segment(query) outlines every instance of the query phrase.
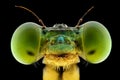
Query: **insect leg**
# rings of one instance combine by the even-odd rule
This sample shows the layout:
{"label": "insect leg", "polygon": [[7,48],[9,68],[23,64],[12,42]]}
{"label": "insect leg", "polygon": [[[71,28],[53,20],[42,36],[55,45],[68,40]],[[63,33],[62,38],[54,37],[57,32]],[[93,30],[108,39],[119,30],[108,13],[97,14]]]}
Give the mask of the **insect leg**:
{"label": "insect leg", "polygon": [[80,80],[80,78],[79,67],[75,64],[73,65],[72,65],[70,69],[63,72],[62,80]]}
{"label": "insect leg", "polygon": [[59,80],[59,75],[58,71],[51,67],[52,66],[46,65],[44,69],[43,70],[43,80]]}

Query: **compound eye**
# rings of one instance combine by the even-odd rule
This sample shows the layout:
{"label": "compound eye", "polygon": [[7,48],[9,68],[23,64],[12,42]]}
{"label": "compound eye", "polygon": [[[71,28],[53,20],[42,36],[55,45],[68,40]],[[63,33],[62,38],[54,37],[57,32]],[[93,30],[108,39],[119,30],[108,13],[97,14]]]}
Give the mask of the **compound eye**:
{"label": "compound eye", "polygon": [[82,42],[83,52],[81,57],[85,59],[87,61],[91,63],[99,63],[103,61],[109,56],[111,49],[112,44],[111,37],[108,31],[105,27],[105,26],[98,22],[94,21],[91,21],[87,22],[85,24],[81,25],[83,27],[79,30],[81,31]]}
{"label": "compound eye", "polygon": [[32,22],[29,22],[25,23],[19,26],[15,31],[12,36],[11,43],[11,48],[12,54],[17,61],[21,63],[26,65],[31,64],[37,61],[41,58],[41,54],[39,52],[40,46],[41,36],[42,38],[41,34],[42,30],[41,31],[41,26],[40,26],[37,24]]}

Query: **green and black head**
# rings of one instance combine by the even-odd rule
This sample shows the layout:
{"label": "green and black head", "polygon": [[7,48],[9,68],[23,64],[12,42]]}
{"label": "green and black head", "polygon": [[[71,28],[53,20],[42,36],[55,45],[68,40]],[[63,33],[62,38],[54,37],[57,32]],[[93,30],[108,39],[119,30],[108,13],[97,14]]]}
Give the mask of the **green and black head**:
{"label": "green and black head", "polygon": [[[43,57],[43,63],[57,66],[64,66],[73,64],[79,62],[79,57],[80,57],[87,61],[91,63],[99,63],[105,60],[109,55],[111,50],[112,44],[112,42],[111,37],[109,32],[105,26],[99,22],[95,21],[89,21],[83,24],[79,25],[80,22],[79,21],[77,25],[77,26],[72,27],[68,26],[65,24],[56,24],[51,27],[46,27],[40,19],[38,20],[41,22],[42,26],[37,24],[33,22],[27,22],[20,25],[15,31],[12,36],[11,43],[11,48],[12,54],[17,61],[23,64],[28,65],[38,61],[39,60]],[[78,20],[80,21],[82,19]]]}

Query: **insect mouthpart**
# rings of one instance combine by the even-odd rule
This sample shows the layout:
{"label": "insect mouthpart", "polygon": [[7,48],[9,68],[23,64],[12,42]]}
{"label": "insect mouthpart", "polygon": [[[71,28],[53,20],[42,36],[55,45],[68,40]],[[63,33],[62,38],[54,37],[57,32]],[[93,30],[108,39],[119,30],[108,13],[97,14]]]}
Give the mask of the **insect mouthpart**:
{"label": "insect mouthpart", "polygon": [[63,54],[59,55],[55,54],[47,54],[44,56],[43,63],[48,65],[62,67],[69,66],[73,64],[79,63],[80,62],[79,57],[77,54],[70,54],[66,53],[68,54]]}
{"label": "insect mouthpart", "polygon": [[63,58],[68,56],[68,54],[61,54],[56,56],[61,57]]}

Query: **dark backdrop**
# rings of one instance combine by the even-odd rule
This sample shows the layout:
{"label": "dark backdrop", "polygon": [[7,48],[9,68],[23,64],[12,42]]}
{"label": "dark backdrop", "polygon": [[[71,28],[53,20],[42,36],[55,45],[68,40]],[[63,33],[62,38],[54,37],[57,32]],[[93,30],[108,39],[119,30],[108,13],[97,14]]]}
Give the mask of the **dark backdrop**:
{"label": "dark backdrop", "polygon": [[[114,23],[113,23],[115,19],[113,13],[115,9],[113,5],[115,5],[114,2],[110,1],[106,3],[105,0],[73,0],[75,1],[69,0],[55,0],[57,1],[51,0],[9,0],[8,5],[8,14],[7,12],[8,18],[4,20],[8,22],[4,25],[8,25],[7,27],[3,26],[3,27],[5,31],[1,30],[3,39],[2,43],[3,45],[1,49],[2,58],[1,59],[2,66],[1,71],[3,71],[2,75],[4,75],[6,76],[4,80],[8,79],[13,80],[42,80],[42,70],[44,66],[41,61],[39,64],[26,66],[19,63],[13,58],[10,48],[10,43],[11,37],[15,29],[21,24],[25,22],[29,22],[29,21],[38,23],[39,24],[36,18],[28,12],[22,9],[17,8],[13,7],[16,5],[20,5],[28,8],[35,12],[38,16],[42,19],[46,26],[52,26],[57,23],[64,23],[68,25],[69,26],[75,26],[80,17],[92,6],[96,7],[95,8],[85,16],[83,21],[81,24],[91,20],[98,21],[105,25],[106,27],[109,31],[111,35],[113,41],[116,41],[113,39],[114,35],[113,37],[114,32],[113,31],[115,28]],[[115,56],[119,53],[113,52],[114,48],[113,46],[109,57],[103,62],[99,64],[90,64],[82,60],[80,64],[79,64],[81,72],[81,80],[89,80],[87,79],[94,80],[103,80],[112,78],[112,79],[116,80],[117,76],[116,73],[117,75],[118,64],[117,56]]]}

